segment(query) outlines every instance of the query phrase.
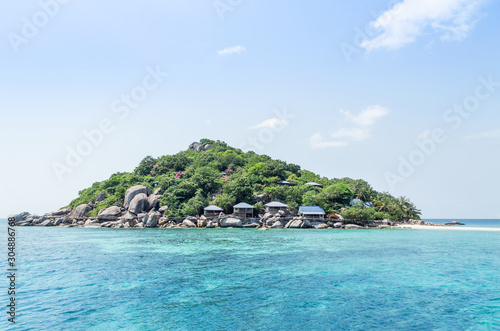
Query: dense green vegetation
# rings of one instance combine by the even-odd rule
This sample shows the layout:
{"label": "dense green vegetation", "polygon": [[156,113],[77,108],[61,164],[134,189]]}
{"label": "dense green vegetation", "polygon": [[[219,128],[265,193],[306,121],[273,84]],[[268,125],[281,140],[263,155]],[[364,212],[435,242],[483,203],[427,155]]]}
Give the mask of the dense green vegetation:
{"label": "dense green vegetation", "polygon": [[[387,193],[376,192],[366,181],[347,178],[326,178],[309,171],[301,170],[300,166],[273,159],[266,155],[259,155],[253,152],[243,152],[222,142],[203,139],[200,143],[212,145],[208,150],[199,152],[189,149],[174,155],[168,155],[157,158],[149,156],[143,159],[133,173],[115,173],[108,180],[95,183],[90,187],[80,192],[80,196],[69,204],[73,208],[80,204],[92,201],[100,191],[108,197],[91,212],[91,216],[96,215],[99,210],[123,201],[126,190],[131,186],[140,184],[149,186],[153,191],[155,182],[163,195],[159,204],[169,206],[168,216],[179,217],[201,214],[207,205],[214,204],[224,209],[228,213],[232,212],[232,206],[240,202],[245,202],[255,205],[257,214],[262,208],[264,203],[256,201],[256,196],[262,194],[270,200],[280,200],[288,204],[292,211],[297,211],[300,205],[318,205],[324,208],[328,215],[339,213],[346,219],[386,219],[419,218],[420,212],[406,197],[396,198]],[[367,207],[360,204],[350,206],[350,198],[373,202],[373,207]],[[278,185],[279,180],[285,180],[294,184],[290,186]],[[314,182],[324,185],[323,188],[304,184]]]}

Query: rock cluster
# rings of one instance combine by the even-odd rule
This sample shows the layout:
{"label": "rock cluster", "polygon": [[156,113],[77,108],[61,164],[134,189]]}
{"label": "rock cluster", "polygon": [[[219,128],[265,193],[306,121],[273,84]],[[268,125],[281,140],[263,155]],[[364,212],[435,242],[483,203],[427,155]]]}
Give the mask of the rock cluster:
{"label": "rock cluster", "polygon": [[190,144],[188,148],[191,149],[192,149],[197,152],[205,151],[209,149],[211,146],[210,144],[206,144],[204,145],[198,142],[194,142]]}
{"label": "rock cluster", "polygon": [[[292,217],[282,210],[275,213],[266,213],[256,218],[250,218],[242,219],[233,215],[226,215],[222,213],[218,216],[208,218],[204,216],[195,217],[191,216],[180,219],[167,217],[164,213],[168,210],[168,206],[160,206],[161,195],[158,188],[154,193],[148,187],[141,185],[135,185],[126,191],[123,204],[119,203],[99,211],[96,217],[87,217],[88,212],[95,209],[97,203],[104,201],[106,197],[104,193],[99,193],[94,200],[86,204],[81,204],[74,209],[65,208],[39,216],[24,212],[15,216],[15,222],[17,226],[54,226],[110,228],[236,228],[310,229],[352,229],[375,228],[393,228],[397,226],[390,220],[361,222],[347,221],[342,218],[322,220],[311,220],[301,216]],[[432,223],[419,220],[407,220],[399,224],[410,224],[436,226],[443,226],[440,224]],[[193,142],[192,148],[200,147]]]}
{"label": "rock cluster", "polygon": [[157,227],[160,220],[164,212],[168,210],[167,206],[159,207],[159,199],[162,197],[158,189],[153,194],[148,187],[141,185],[137,185],[129,188],[126,192],[123,204],[119,204],[103,209],[99,210],[97,217],[87,217],[88,212],[95,209],[97,203],[104,201],[106,197],[104,193],[98,193],[94,200],[86,204],[78,205],[75,209],[65,208],[52,212],[46,214],[42,216],[34,215],[25,212],[15,216],[16,226],[36,226],[101,227],[126,228],[133,227]]}

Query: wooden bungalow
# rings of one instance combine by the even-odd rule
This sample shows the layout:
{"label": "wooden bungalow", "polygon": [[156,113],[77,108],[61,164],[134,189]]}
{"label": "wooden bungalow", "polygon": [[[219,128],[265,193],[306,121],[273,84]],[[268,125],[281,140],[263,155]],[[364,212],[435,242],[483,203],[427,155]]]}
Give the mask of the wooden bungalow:
{"label": "wooden bungalow", "polygon": [[324,220],[326,214],[323,208],[319,206],[301,206],[299,209],[299,215],[307,218],[308,219],[320,220]]}
{"label": "wooden bungalow", "polygon": [[275,213],[281,210],[285,211],[286,212],[288,208],[288,205],[277,201],[273,201],[265,205],[265,208],[267,212]]}
{"label": "wooden bungalow", "polygon": [[204,208],[204,215],[209,217],[218,216],[222,211],[223,213],[223,209],[219,207],[214,205],[207,206],[209,207]]}
{"label": "wooden bungalow", "polygon": [[253,206],[246,203],[240,203],[234,206],[233,207],[233,214],[241,218],[249,218],[253,217],[253,212],[254,208]]}

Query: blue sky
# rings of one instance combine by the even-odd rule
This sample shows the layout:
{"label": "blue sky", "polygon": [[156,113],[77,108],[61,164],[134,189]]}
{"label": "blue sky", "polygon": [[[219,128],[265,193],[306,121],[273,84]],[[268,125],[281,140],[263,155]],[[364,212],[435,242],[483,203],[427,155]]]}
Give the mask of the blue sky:
{"label": "blue sky", "polygon": [[[237,1],[219,0],[122,2],[44,0],[5,4],[0,16],[0,101],[3,126],[0,135],[2,198],[0,216],[27,210],[41,214],[66,205],[82,189],[119,171],[132,171],[144,156],[171,154],[187,148],[190,143],[205,137],[223,140],[233,146],[249,148],[253,141],[257,152],[294,163],[328,177],[364,178],[378,190],[408,196],[422,209],[425,218],[500,218],[497,189],[500,179],[498,170],[500,139],[500,42],[500,3],[491,1],[449,0],[419,1],[314,1]],[[72,151],[81,155],[71,160]]]}

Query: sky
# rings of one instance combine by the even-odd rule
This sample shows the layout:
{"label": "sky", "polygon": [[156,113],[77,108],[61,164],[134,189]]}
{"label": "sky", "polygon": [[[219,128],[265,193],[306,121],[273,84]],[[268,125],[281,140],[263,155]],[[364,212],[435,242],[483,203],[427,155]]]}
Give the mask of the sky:
{"label": "sky", "polygon": [[376,190],[408,197],[423,211],[423,218],[499,218],[500,104],[500,3],[486,0],[314,1],[253,0],[115,1],[28,0],[4,3],[0,16],[0,101],[1,114],[0,162],[0,218],[24,211],[41,214],[66,206],[81,190],[118,172],[132,171],[144,157],[174,154],[203,138],[226,141],[229,145],[291,162],[330,178],[348,177],[367,180]]}

